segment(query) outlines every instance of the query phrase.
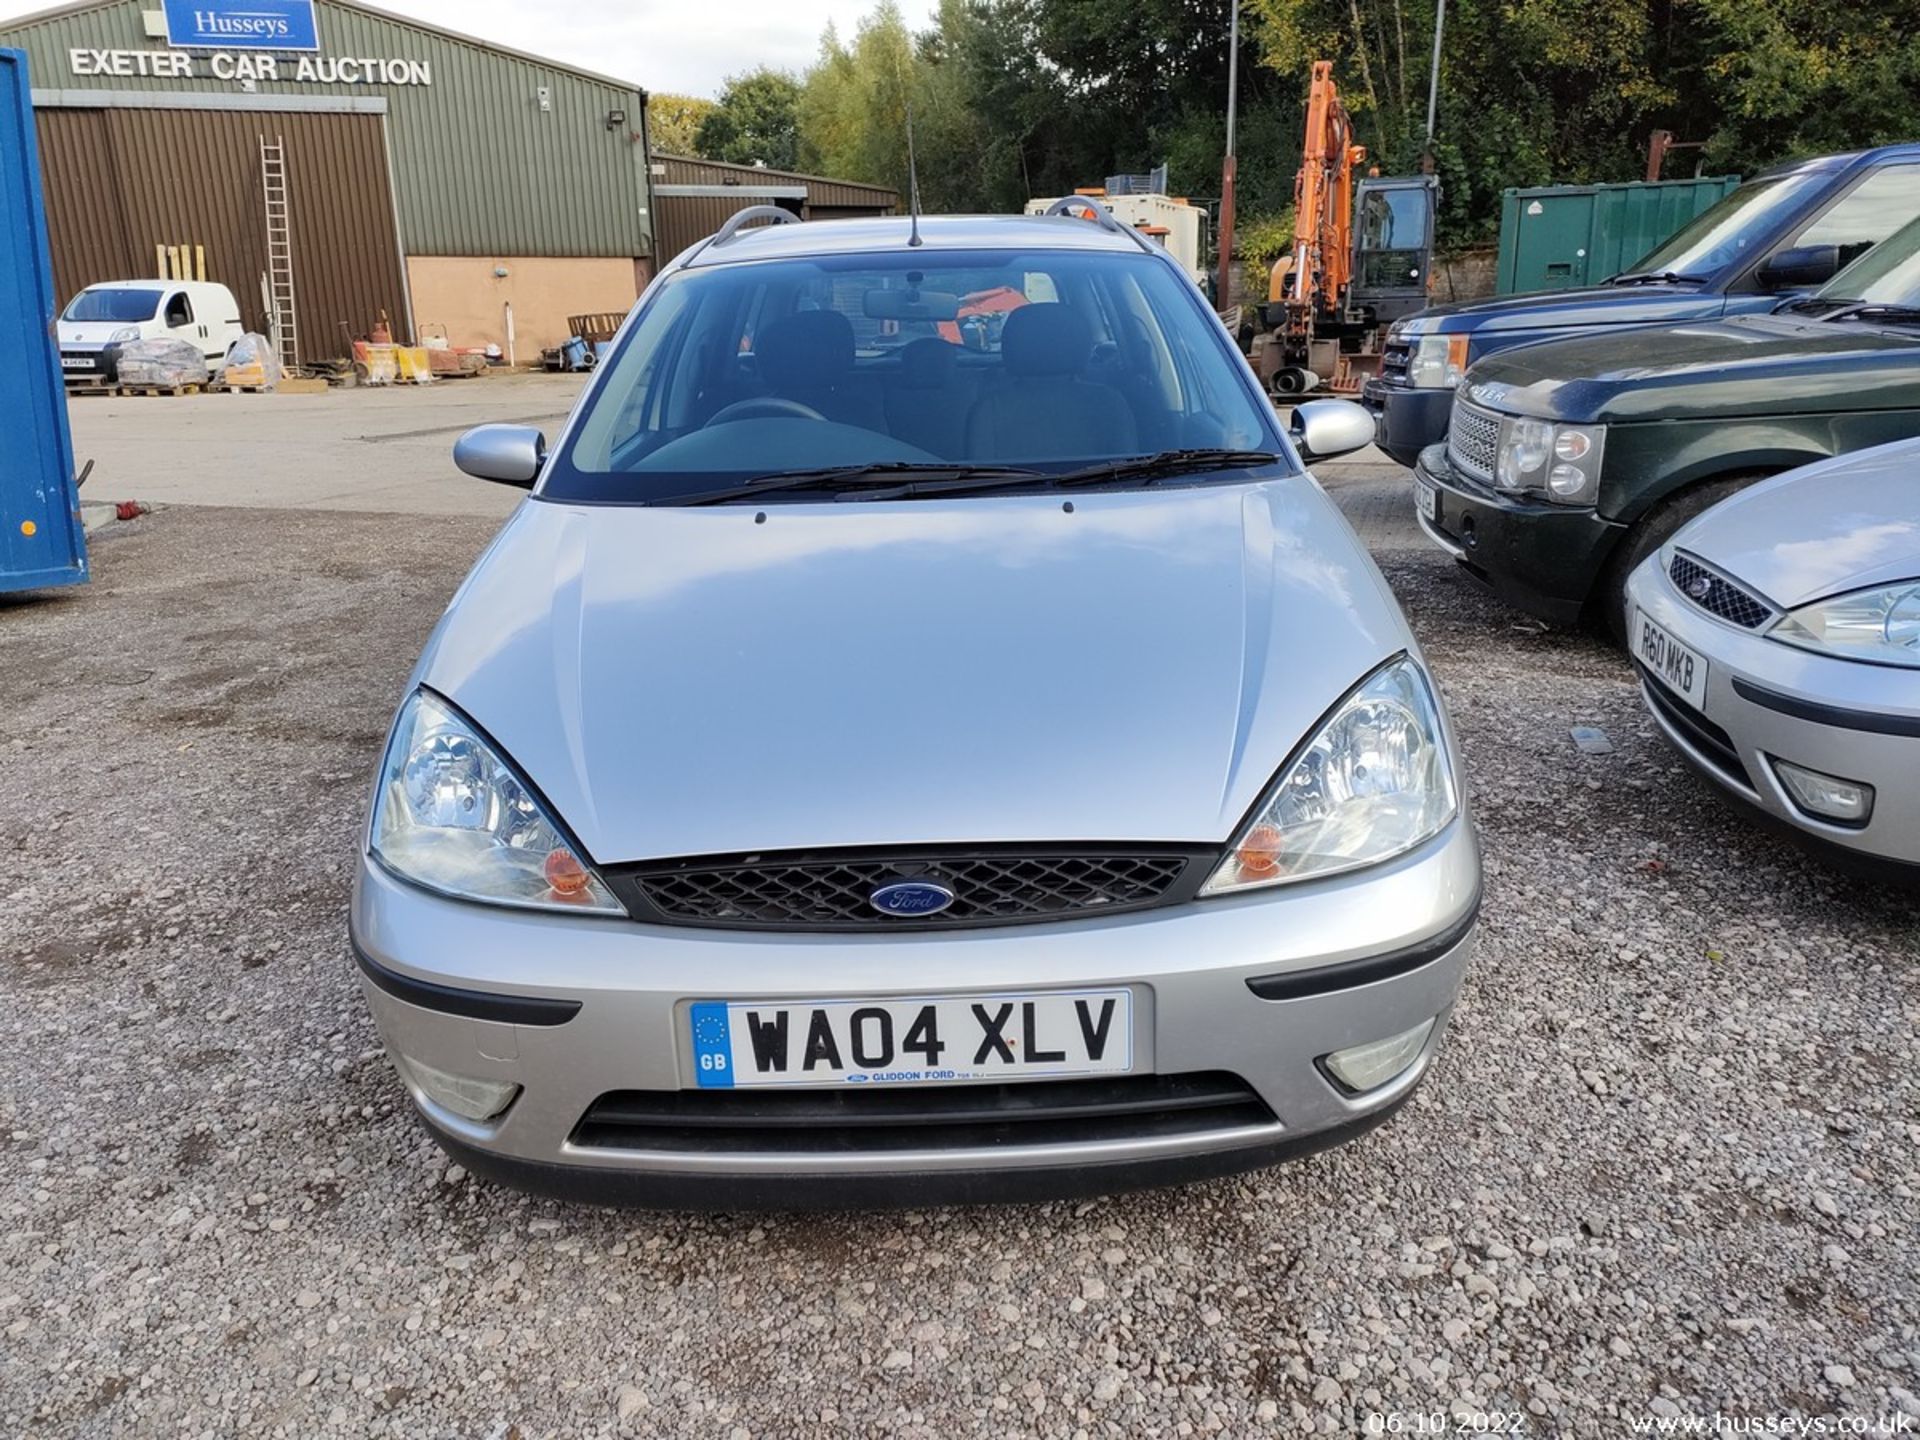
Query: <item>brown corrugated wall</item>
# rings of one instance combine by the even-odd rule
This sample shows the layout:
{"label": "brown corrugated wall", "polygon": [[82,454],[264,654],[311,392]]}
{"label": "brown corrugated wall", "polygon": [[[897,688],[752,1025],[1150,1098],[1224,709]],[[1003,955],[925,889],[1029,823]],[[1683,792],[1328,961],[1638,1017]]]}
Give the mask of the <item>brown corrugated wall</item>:
{"label": "brown corrugated wall", "polygon": [[90,282],[153,275],[156,244],[204,245],[208,278],[233,290],[249,329],[265,330],[259,278],[265,267],[265,222],[259,151],[262,134],[285,142],[301,359],[308,363],[347,353],[342,325],[363,337],[384,309],[399,335],[406,325],[405,293],[381,116],[360,114],[45,107],[35,110],[57,286],[62,302]]}
{"label": "brown corrugated wall", "polygon": [[[790,172],[655,153],[653,157],[655,184],[794,188],[806,190],[806,199],[798,203],[805,218],[818,219],[886,215],[897,210],[898,195],[885,187]],[[656,258],[662,266],[686,248],[715,233],[732,214],[751,205],[775,203],[791,209],[797,202],[719,195],[686,196],[655,193],[653,218]]]}
{"label": "brown corrugated wall", "polygon": [[651,157],[656,168],[655,179],[660,184],[733,184],[763,186],[804,186],[810,207],[829,207],[841,213],[871,215],[892,213],[898,206],[899,194],[885,186],[803,173],[656,153]]}
{"label": "brown corrugated wall", "polygon": [[797,201],[775,202],[760,198],[731,198],[719,196],[688,197],[655,195],[654,232],[660,263],[664,265],[690,246],[712,235],[736,212],[754,205],[777,203],[790,210],[802,203]]}

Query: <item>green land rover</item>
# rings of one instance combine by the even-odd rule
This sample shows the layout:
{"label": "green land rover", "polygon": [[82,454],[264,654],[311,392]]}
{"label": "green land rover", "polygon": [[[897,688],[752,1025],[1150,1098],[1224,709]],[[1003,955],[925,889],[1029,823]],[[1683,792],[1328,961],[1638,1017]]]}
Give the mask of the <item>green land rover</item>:
{"label": "green land rover", "polygon": [[1694,515],[1759,478],[1833,455],[1920,434],[1920,220],[1916,218],[1810,295],[1762,315],[1552,342],[1499,352],[1472,367],[1456,394],[1447,439],[1420,452],[1414,495],[1424,531],[1513,606],[1555,624],[1600,623],[1622,637],[1625,581],[1637,564]]}

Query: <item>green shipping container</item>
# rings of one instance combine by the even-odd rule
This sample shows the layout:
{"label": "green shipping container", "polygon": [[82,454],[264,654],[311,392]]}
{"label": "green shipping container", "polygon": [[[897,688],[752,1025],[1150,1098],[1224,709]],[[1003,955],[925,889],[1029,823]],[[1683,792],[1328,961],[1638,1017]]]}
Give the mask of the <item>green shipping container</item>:
{"label": "green shipping container", "polygon": [[1740,184],[1738,175],[1666,181],[1506,189],[1504,193],[1499,242],[1497,292],[1502,294],[1593,285],[1624,271],[1676,231]]}

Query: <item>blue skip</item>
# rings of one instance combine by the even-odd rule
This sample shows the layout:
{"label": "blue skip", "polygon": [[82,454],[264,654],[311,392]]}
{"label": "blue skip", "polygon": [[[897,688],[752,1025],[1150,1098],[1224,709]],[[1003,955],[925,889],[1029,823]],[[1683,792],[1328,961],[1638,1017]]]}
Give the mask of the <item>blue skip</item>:
{"label": "blue skip", "polygon": [[53,324],[56,310],[26,58],[21,51],[0,48],[0,248],[0,356],[14,357],[0,366],[0,410],[9,433],[0,449],[0,591],[78,584],[88,579],[88,563],[74,475],[73,450]]}

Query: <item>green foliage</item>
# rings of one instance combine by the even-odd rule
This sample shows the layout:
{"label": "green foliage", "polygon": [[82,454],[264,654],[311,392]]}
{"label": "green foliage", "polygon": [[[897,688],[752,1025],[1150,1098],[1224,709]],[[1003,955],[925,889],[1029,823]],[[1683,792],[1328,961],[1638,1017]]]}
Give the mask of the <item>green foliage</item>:
{"label": "green foliage", "polygon": [[702,158],[744,164],[760,164],[777,169],[793,169],[798,162],[800,148],[798,115],[801,86],[791,74],[765,67],[729,78],[714,109],[702,119],[695,133],[696,153]]}
{"label": "green foliage", "polygon": [[713,100],[663,92],[650,94],[647,99],[646,117],[649,143],[653,150],[668,154],[686,156],[698,156],[697,137],[702,122],[718,108]]}
{"label": "green foliage", "polygon": [[1249,266],[1267,270],[1282,256],[1292,249],[1294,237],[1294,213],[1291,209],[1282,213],[1250,216],[1236,220],[1234,252]]}
{"label": "green foliage", "polygon": [[807,166],[819,172],[888,185],[907,198],[907,110],[922,86],[911,35],[894,0],[883,0],[860,23],[851,45],[843,45],[831,26],[823,38],[820,56],[803,81],[798,108]]}
{"label": "green foliage", "polygon": [[1701,59],[1702,95],[1707,101],[1697,137],[1707,139],[1706,158],[1711,169],[1748,171],[1773,159],[1920,139],[1920,40],[1916,39],[1916,13],[1910,0],[1849,0],[1844,6],[1800,0],[1695,0],[1703,17],[1723,41]]}
{"label": "green foliage", "polygon": [[[1706,147],[1677,154],[1667,174],[1749,172],[1781,158],[1920,137],[1920,49],[1911,0],[1448,0],[1433,158],[1442,183],[1441,244],[1485,242],[1497,226],[1502,191],[1511,186],[1641,179],[1648,135],[1656,127]],[[814,168],[905,188],[905,110],[912,101],[925,209],[1001,211],[1167,162],[1173,192],[1211,202],[1221,189],[1229,0],[943,0],[928,31],[911,34],[893,0],[881,0],[846,45],[829,29],[798,104],[800,150]],[[1302,147],[1302,108],[1312,61],[1329,57],[1370,162],[1388,174],[1415,172],[1423,159],[1433,0],[1243,0],[1237,194],[1242,215],[1278,216],[1289,207]],[[1241,222],[1242,246],[1265,243],[1266,224]]]}

